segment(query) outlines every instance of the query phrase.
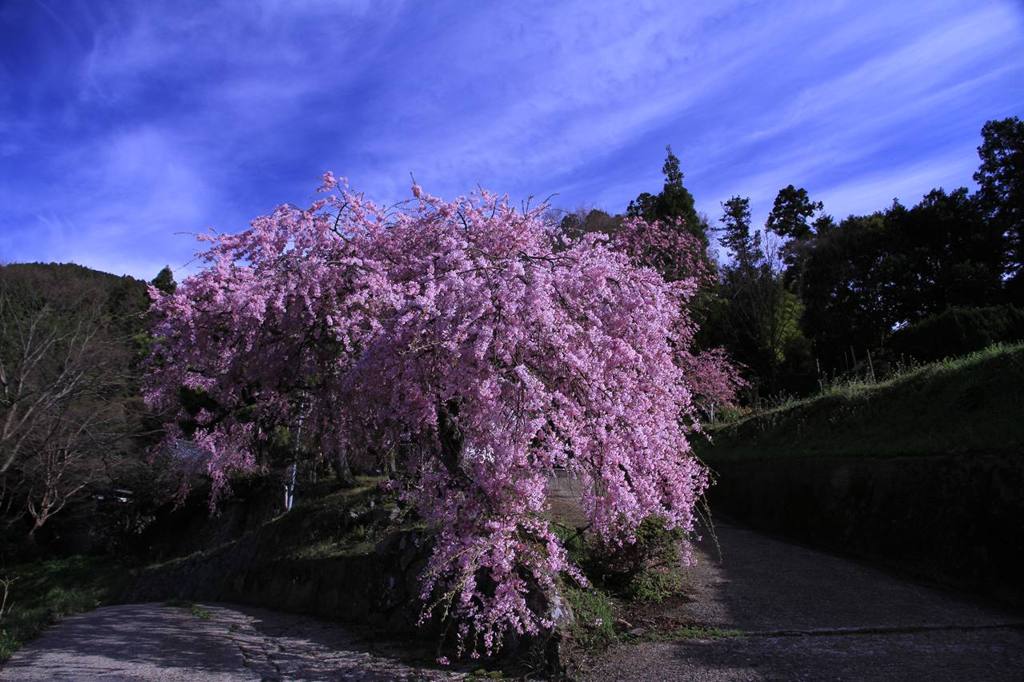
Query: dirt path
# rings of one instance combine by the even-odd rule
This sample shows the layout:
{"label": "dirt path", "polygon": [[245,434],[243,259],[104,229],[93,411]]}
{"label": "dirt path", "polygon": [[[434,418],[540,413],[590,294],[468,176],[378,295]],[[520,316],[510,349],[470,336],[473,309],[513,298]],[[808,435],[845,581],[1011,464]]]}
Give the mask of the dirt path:
{"label": "dirt path", "polygon": [[369,648],[337,624],[254,608],[222,605],[201,605],[195,610],[158,604],[134,604],[102,608],[68,618],[22,649],[0,671],[0,680],[18,682],[65,680],[88,682],[103,680],[189,681],[304,680],[436,680],[460,678],[443,671],[413,667]]}
{"label": "dirt path", "polygon": [[744,636],[621,645],[592,662],[583,678],[591,680],[924,680],[1024,680],[1024,613],[1004,611],[899,579],[862,564],[797,546],[734,526],[720,525],[717,530],[721,549],[721,563],[713,548],[703,548],[698,566],[690,570],[691,601],[672,607],[666,615],[681,622],[722,630],[740,630]]}

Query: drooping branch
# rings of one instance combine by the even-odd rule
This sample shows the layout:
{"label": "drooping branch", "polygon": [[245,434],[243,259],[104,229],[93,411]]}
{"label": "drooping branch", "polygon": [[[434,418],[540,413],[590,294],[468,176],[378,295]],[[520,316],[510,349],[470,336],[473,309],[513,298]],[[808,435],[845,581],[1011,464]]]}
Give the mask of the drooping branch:
{"label": "drooping branch", "polygon": [[[696,420],[693,399],[703,372],[718,360],[691,352],[694,327],[687,310],[693,287],[689,280],[673,283],[605,240],[587,238],[556,244],[544,220],[544,206],[518,212],[507,200],[485,192],[447,203],[416,188],[411,202],[383,209],[347,190],[304,211],[288,206],[253,221],[251,230],[210,240],[206,269],[183,282],[173,294],[155,297],[155,347],[146,392],[149,404],[168,413],[168,451],[185,451],[212,478],[215,495],[233,474],[265,467],[260,440],[271,426],[296,424],[296,390],[309,396],[307,419],[320,443],[309,452],[347,453],[355,465],[374,466],[383,455],[402,459],[388,469],[402,478],[406,498],[436,533],[436,545],[421,584],[426,616],[436,607],[457,620],[458,642],[488,652],[498,649],[505,632],[535,633],[550,626],[559,572],[575,573],[544,515],[546,482],[556,467],[568,467],[589,482],[582,501],[594,531],[611,543],[629,543],[643,519],[657,514],[671,527],[692,530],[695,504],[707,484],[707,473],[690,453],[686,432]],[[218,412],[180,403],[183,387],[208,397]],[[325,189],[336,188],[332,176],[325,176]],[[545,598],[528,600],[531,590]]]}

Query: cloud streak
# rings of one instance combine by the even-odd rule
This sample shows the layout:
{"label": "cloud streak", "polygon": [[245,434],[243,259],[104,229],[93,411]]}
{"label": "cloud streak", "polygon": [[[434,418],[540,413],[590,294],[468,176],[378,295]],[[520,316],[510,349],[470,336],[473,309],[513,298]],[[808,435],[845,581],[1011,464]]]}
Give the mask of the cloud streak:
{"label": "cloud streak", "polygon": [[114,3],[36,1],[0,6],[0,260],[71,260],[102,269],[150,277],[166,262],[178,267],[188,262],[196,245],[184,234],[208,227],[231,231],[283,201],[305,202],[323,169],[348,176],[359,189],[388,202],[406,195],[409,171],[432,193],[449,196],[481,184],[520,197],[555,193],[564,208],[587,204],[619,212],[640,191],[659,189],[664,144],[673,143],[700,208],[716,218],[719,202],[734,194],[751,195],[756,216],[762,216],[779,186],[802,183],[837,215],[880,209],[896,195],[910,201],[937,184],[968,184],[981,123],[1024,110],[1024,45],[1021,11],[1016,3],[948,0],[915,7],[902,3],[706,2],[433,3],[305,1]]}

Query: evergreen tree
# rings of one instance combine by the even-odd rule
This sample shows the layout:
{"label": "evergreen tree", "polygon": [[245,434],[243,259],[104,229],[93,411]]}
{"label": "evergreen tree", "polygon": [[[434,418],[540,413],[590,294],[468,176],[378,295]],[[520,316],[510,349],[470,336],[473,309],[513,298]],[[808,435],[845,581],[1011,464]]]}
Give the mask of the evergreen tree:
{"label": "evergreen tree", "polygon": [[1009,277],[1008,288],[1013,299],[1019,304],[1024,304],[1024,121],[1015,116],[1007,119],[987,121],[982,129],[983,143],[977,148],[981,164],[973,177],[979,186],[978,199],[987,219],[993,221],[1005,236],[1008,242],[1005,257],[1005,268]]}
{"label": "evergreen tree", "polygon": [[766,228],[779,236],[799,241],[806,240],[812,236],[813,232],[810,222],[814,215],[823,208],[823,203],[811,201],[806,190],[790,184],[778,192],[766,223]]}
{"label": "evergreen tree", "polygon": [[794,382],[808,355],[809,345],[799,326],[803,308],[797,296],[786,288],[783,275],[765,255],[760,233],[752,233],[749,198],[735,196],[722,203],[723,214],[719,220],[723,234],[721,242],[734,253],[734,262],[722,268],[720,280],[707,322],[706,338],[726,347],[732,357],[748,370],[747,378],[753,393],[765,398],[782,390],[800,390]]}
{"label": "evergreen tree", "polygon": [[908,209],[896,204],[887,214],[887,251],[882,264],[890,262],[886,298],[897,315],[897,323],[911,322],[942,312],[951,306],[986,306],[998,301],[1003,295],[1003,276],[1006,259],[1006,237],[998,221],[986,218],[966,187],[947,192],[936,188],[924,196],[918,204]]}
{"label": "evergreen tree", "polygon": [[759,233],[751,234],[751,214],[749,206],[749,198],[735,196],[722,203],[723,214],[719,221],[722,225],[721,230],[724,234],[721,240],[722,244],[733,252],[737,267],[744,269],[754,268],[760,257],[761,242]]}
{"label": "evergreen tree", "polygon": [[154,287],[166,294],[173,294],[177,288],[177,284],[173,277],[173,273],[169,265],[163,268],[151,282]]}
{"label": "evergreen tree", "polygon": [[680,168],[680,163],[670,146],[666,146],[667,156],[662,169],[665,179],[662,192],[656,195],[644,192],[630,202],[627,212],[628,217],[640,217],[646,221],[682,219],[686,230],[699,239],[701,244],[706,248],[709,243],[707,222],[700,217],[695,208],[694,198],[683,183],[684,175]]}
{"label": "evergreen tree", "polygon": [[811,201],[806,190],[790,184],[778,192],[765,226],[766,230],[789,240],[781,247],[780,254],[786,267],[785,282],[799,295],[803,295],[805,263],[814,233],[814,227],[821,219],[811,221],[817,213],[823,209],[822,202]]}

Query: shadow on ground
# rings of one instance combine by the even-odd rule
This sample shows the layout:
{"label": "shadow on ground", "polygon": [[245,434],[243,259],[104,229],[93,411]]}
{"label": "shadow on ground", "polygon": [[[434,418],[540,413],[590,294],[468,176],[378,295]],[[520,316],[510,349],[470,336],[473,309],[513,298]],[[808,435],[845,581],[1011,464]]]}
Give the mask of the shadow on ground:
{"label": "shadow on ground", "polygon": [[254,608],[215,604],[180,607],[151,603],[107,607],[66,619],[20,651],[0,671],[0,680],[36,681],[49,680],[194,680],[198,681],[243,680],[434,680],[458,678],[458,674],[405,662],[332,622]]}
{"label": "shadow on ground", "polygon": [[898,679],[903,680],[1024,680],[1024,614],[983,604],[971,599],[897,578],[864,564],[802,547],[733,525],[721,524],[717,529],[719,552],[708,533],[698,553],[698,563],[687,571],[688,600],[670,607],[663,615],[673,621],[699,626],[711,634],[739,630],[743,635],[619,645],[591,664],[583,676],[587,679],[606,680],[689,679],[700,680]]}

